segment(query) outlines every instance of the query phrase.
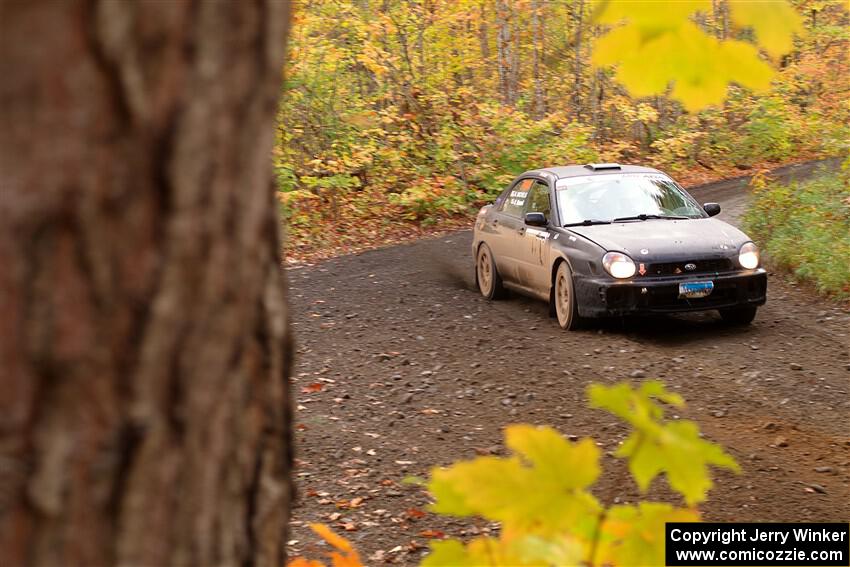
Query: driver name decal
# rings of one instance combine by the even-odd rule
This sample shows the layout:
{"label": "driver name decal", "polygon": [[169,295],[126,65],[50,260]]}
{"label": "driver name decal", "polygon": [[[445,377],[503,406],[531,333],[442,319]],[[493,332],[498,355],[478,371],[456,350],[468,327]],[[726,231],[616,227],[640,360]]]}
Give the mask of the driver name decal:
{"label": "driver name decal", "polygon": [[528,195],[529,190],[533,184],[533,179],[526,179],[521,182],[512,190],[508,196],[508,201],[510,205],[520,207],[524,206],[525,201]]}

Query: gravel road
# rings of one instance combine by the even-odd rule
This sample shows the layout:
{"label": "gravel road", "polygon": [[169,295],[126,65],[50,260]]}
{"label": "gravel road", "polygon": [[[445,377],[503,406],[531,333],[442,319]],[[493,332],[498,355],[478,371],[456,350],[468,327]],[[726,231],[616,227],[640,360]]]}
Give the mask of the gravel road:
{"label": "gravel road", "polygon": [[[698,421],[707,437],[724,445],[742,464],[743,474],[721,473],[702,511],[708,521],[848,521],[850,510],[850,312],[775,274],[769,275],[768,302],[748,329],[724,327],[715,313],[609,321],[580,332],[561,332],[544,303],[517,297],[491,304],[473,288],[470,231],[328,260],[316,266],[288,269],[298,351],[295,372],[298,501],[293,515],[290,553],[319,557],[325,549],[305,524],[324,521],[353,541],[368,564],[417,564],[431,536],[466,536],[491,530],[489,525],[421,514],[429,502],[422,489],[400,483],[408,475],[426,476],[430,467],[501,451],[502,428],[513,421],[553,425],[566,435],[593,436],[610,452],[624,437],[627,430],[608,414],[587,408],[584,391],[588,383],[660,378],[689,402],[681,416]],[[700,201],[719,201],[724,208],[723,218],[736,224],[746,205],[746,180],[732,180],[691,189]],[[630,501],[639,496],[635,487],[616,482],[622,464],[607,455],[597,495],[603,502]],[[778,170],[777,177],[798,178],[809,175],[814,165],[804,164]],[[678,502],[656,481],[650,497]]]}

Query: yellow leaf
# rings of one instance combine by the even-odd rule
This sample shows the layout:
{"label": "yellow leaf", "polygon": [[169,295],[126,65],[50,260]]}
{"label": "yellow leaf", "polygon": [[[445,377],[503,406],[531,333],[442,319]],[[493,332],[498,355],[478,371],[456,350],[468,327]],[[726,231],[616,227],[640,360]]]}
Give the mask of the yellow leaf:
{"label": "yellow leaf", "polygon": [[527,564],[538,562],[548,566],[555,565],[561,566],[576,565],[582,565],[588,553],[589,543],[561,534],[554,537],[546,538],[535,535],[526,536],[516,541],[513,547],[516,554]]}
{"label": "yellow leaf", "polygon": [[505,431],[506,445],[533,465],[538,477],[567,489],[583,489],[594,483],[600,474],[599,459],[600,451],[591,439],[586,438],[575,444],[571,443],[551,427],[538,427],[525,424],[507,426]]}
{"label": "yellow leaf", "polygon": [[676,27],[697,11],[710,12],[712,8],[711,0],[604,0],[597,3],[598,7],[595,17],[596,22],[604,24],[615,24],[625,20],[634,23],[647,30],[653,30]]}
{"label": "yellow leaf", "polygon": [[596,565],[636,566],[665,564],[665,523],[670,522],[695,522],[700,520],[696,510],[676,508],[668,504],[648,502],[642,502],[635,506],[627,505],[615,506],[610,509],[602,526]]}
{"label": "yellow leaf", "polygon": [[595,41],[591,57],[592,63],[599,66],[613,65],[625,58],[624,54],[638,49],[641,43],[639,30],[633,26],[626,26],[615,29]]}
{"label": "yellow leaf", "polygon": [[774,72],[769,65],[759,58],[758,53],[754,46],[745,42],[729,40],[720,44],[722,50],[720,56],[730,80],[755,91],[761,91],[769,88]]}
{"label": "yellow leaf", "polygon": [[574,531],[589,530],[592,526],[594,514],[599,510],[599,503],[591,494],[582,490],[595,481],[599,474],[599,451],[591,440],[585,440],[578,444],[571,444],[552,429],[522,425],[509,427],[506,431],[508,445],[519,455],[505,458],[483,457],[454,464],[448,468],[434,468],[428,488],[436,501],[430,509],[434,512],[453,515],[479,515],[492,520],[504,522],[506,532],[533,528],[543,533],[555,533],[569,528]]}
{"label": "yellow leaf", "polygon": [[[753,45],[735,40],[721,41],[707,34],[689,19],[694,12],[711,8],[709,3],[701,1],[664,2],[647,0],[633,2],[615,1],[599,2],[597,21],[601,23],[625,23],[595,41],[591,61],[596,66],[616,65],[615,76],[635,98],[662,94],[673,84],[671,96],[681,102],[686,109],[694,111],[722,102],[726,98],[728,84],[733,83],[755,90],[768,89],[774,72],[759,56],[759,52]],[[774,57],[791,49],[793,33],[802,31],[801,17],[783,0],[772,2],[741,1],[732,4],[739,25],[753,26],[759,42]]]}
{"label": "yellow leaf", "polygon": [[500,539],[483,537],[474,539],[466,546],[456,540],[449,540],[431,543],[431,552],[422,562],[422,567],[471,567],[494,566],[544,566],[550,564],[542,561],[526,560],[521,556],[522,549],[513,543]]}
{"label": "yellow leaf", "polygon": [[637,431],[631,434],[617,451],[616,455],[628,458],[631,472],[642,491],[646,490],[653,479],[661,473],[665,473],[671,487],[682,495],[690,506],[705,500],[706,495],[713,485],[708,469],[709,464],[739,472],[739,467],[735,460],[718,445],[700,438],[698,428],[695,423],[685,420],[680,420],[659,425],[652,430]]}
{"label": "yellow leaf", "polygon": [[752,27],[754,31],[758,42],[770,56],[777,58],[793,49],[793,37],[795,33],[800,34],[804,32],[803,22],[800,16],[789,3],[784,0],[774,0],[767,2],[760,0],[731,0],[729,4],[731,18],[734,23],[742,27]]}
{"label": "yellow leaf", "polygon": [[700,437],[699,429],[695,423],[686,420],[664,421],[664,409],[654,400],[660,400],[673,405],[682,405],[681,397],[669,391],[659,381],[646,381],[638,388],[632,388],[628,383],[620,383],[610,387],[597,384],[591,385],[588,389],[592,407],[606,409],[636,428],[618,449],[615,456],[628,458],[630,470],[640,489],[645,491],[656,476],[665,473],[672,488],[683,495],[688,505],[703,501],[713,484],[707,466],[712,465],[729,469],[737,472],[739,468],[735,460],[718,445]]}

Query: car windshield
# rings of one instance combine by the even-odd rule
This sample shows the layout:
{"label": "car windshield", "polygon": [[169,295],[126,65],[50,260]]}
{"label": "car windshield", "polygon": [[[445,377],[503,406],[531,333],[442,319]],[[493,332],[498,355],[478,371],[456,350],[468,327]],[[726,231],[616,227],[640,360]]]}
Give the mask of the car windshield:
{"label": "car windshield", "polygon": [[560,216],[562,225],[645,220],[649,218],[706,218],[706,214],[697,203],[668,177],[662,174],[628,173],[566,178],[556,183]]}

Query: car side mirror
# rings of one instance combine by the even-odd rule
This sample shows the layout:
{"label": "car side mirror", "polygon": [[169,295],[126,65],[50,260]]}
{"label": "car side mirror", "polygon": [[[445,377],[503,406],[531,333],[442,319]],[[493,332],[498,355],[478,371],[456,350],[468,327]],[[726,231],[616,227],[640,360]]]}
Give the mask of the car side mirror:
{"label": "car side mirror", "polygon": [[545,214],[540,212],[530,212],[525,214],[524,221],[526,225],[533,226],[547,226],[547,220]]}
{"label": "car side mirror", "polygon": [[711,217],[715,216],[721,212],[721,206],[717,203],[705,203],[703,206],[704,211]]}

